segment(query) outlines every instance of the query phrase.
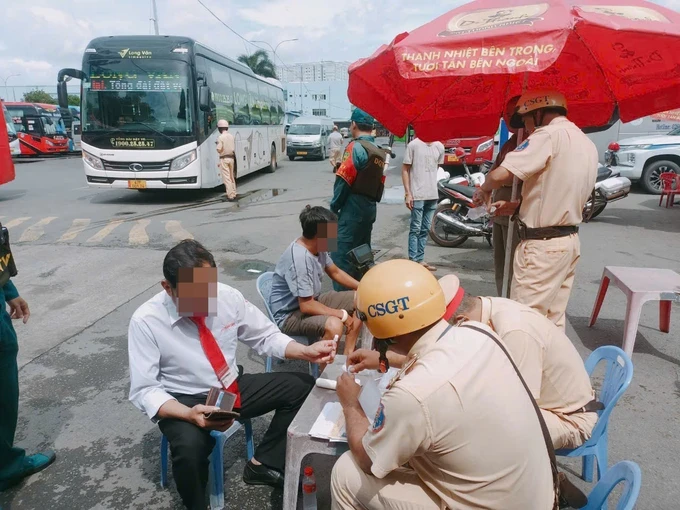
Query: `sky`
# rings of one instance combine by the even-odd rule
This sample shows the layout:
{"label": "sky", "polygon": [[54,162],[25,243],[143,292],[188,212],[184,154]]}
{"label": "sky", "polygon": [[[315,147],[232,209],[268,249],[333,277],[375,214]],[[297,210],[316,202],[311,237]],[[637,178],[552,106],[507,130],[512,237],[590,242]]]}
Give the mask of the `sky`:
{"label": "sky", "polygon": [[[201,0],[221,19],[248,40],[263,40],[275,47],[282,40],[297,38],[298,41],[283,43],[277,51],[277,64],[329,60],[352,62],[373,53],[380,45],[390,42],[397,34],[414,29],[466,2],[459,0]],[[8,85],[55,85],[58,70],[65,67],[80,68],[83,51],[90,40],[96,37],[110,35],[152,34],[150,0],[33,0],[27,1],[11,0],[11,8],[4,9],[0,32],[0,88],[9,75]],[[246,43],[223,26],[196,0],[157,0],[159,28],[161,34],[192,37],[228,56],[234,57],[258,49]],[[680,0],[657,0],[655,2],[680,11]]]}
{"label": "sky", "polygon": [[[369,55],[382,44],[390,41],[399,33],[411,30],[462,4],[462,0],[431,0],[415,9],[411,0],[201,0],[221,19],[248,40],[263,40],[275,47],[282,40],[298,38],[298,41],[283,43],[277,51],[277,64],[289,64],[322,60],[353,61]],[[4,9],[0,32],[0,88],[9,75],[20,74],[9,78],[7,85],[55,85],[58,70],[67,67],[80,68],[84,49],[92,38],[109,35],[147,35],[153,33],[150,0],[32,0],[25,2],[14,0],[10,9]],[[157,0],[159,34],[189,36],[232,58],[259,49],[246,43],[223,26],[196,0]]]}

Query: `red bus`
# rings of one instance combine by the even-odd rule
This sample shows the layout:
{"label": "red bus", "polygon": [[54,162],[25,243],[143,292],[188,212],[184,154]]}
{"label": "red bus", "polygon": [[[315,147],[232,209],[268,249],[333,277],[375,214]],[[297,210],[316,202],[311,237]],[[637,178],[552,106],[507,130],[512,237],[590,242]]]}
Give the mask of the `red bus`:
{"label": "red bus", "polygon": [[[5,122],[0,122],[0,184],[4,184],[12,181],[15,177],[15,171],[10,150],[10,141],[6,124]],[[1,100],[0,102],[0,112],[3,111]]]}
{"label": "red bus", "polygon": [[40,103],[6,102],[5,105],[12,118],[20,145],[21,155],[41,155],[68,152],[69,146],[67,132],[58,106]]}

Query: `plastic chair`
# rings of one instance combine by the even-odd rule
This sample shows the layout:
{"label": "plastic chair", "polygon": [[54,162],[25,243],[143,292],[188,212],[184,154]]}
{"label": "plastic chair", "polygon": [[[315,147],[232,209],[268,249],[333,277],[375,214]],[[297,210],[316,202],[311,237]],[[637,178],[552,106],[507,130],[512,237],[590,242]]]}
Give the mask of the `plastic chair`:
{"label": "plastic chair", "polygon": [[601,478],[607,470],[608,460],[608,423],[609,417],[614,407],[631,382],[633,374],[633,364],[629,357],[619,348],[615,346],[602,346],[593,351],[584,364],[587,372],[590,376],[601,361],[606,361],[606,369],[598,400],[605,405],[604,409],[598,412],[599,417],[589,440],[579,447],[573,450],[563,449],[556,451],[557,455],[568,457],[582,457],[582,479],[588,482],[593,482],[594,468],[597,460],[598,477]]}
{"label": "plastic chair", "polygon": [[621,482],[625,482],[625,486],[620,496],[615,510],[633,510],[640,492],[642,475],[639,467],[636,463],[629,461],[623,461],[616,464],[609,469],[595,486],[588,496],[588,504],[581,510],[604,510],[609,496],[613,489]]}
{"label": "plastic chair", "polygon": [[673,207],[676,194],[680,194],[680,182],[678,174],[671,172],[665,172],[660,174],[661,193],[660,197],[659,206],[661,206],[664,196],[666,197],[666,208]]}
{"label": "plastic chair", "polygon": [[[273,272],[265,272],[258,277],[256,284],[258,293],[263,301],[268,316],[271,321],[274,322],[274,318],[269,305],[269,301],[272,285]],[[310,374],[315,378],[319,378],[319,368],[318,364],[310,363]],[[301,343],[310,344],[310,339],[303,336],[295,336],[289,335],[292,339]],[[272,366],[273,360],[272,356],[268,356],[265,363],[265,372],[268,373],[272,371]]]}
{"label": "plastic chair", "polygon": [[[241,429],[242,423],[235,421],[233,425],[225,432],[211,431],[211,435],[215,438],[216,442],[210,456],[209,476],[210,498],[210,504],[211,510],[218,510],[224,508],[224,473],[223,452],[224,446],[229,438]],[[165,488],[167,484],[168,458],[168,439],[163,435],[161,439],[160,454],[161,452],[161,487]],[[243,426],[245,427],[246,443],[246,460],[249,461],[254,455],[254,449],[252,427],[251,420],[243,420]]]}

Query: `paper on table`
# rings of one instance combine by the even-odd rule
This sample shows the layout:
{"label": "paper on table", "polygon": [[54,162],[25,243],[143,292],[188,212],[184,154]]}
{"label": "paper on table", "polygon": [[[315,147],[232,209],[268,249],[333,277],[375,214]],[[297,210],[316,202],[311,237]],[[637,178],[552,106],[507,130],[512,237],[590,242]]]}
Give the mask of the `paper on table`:
{"label": "paper on table", "polygon": [[331,402],[326,403],[320,414],[310,430],[309,435],[316,438],[328,440],[332,442],[347,442],[344,414],[340,402]]}

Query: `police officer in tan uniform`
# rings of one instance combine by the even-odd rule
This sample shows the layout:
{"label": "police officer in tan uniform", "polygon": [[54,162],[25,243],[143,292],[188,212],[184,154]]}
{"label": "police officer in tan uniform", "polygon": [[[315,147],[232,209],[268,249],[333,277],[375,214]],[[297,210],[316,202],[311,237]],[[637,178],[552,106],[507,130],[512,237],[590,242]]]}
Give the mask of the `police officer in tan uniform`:
{"label": "police officer in tan uniform", "polygon": [[[493,297],[476,297],[466,293],[461,286],[457,276],[450,274],[438,280],[446,298],[447,308],[444,319],[455,322],[464,319],[480,322],[488,326],[503,340],[519,369],[542,413],[555,449],[578,447],[590,438],[598,417],[596,410],[602,409],[602,404],[596,401],[590,380],[582,359],[571,341],[558,327],[534,309],[508,299]],[[378,352],[360,349],[349,355],[349,365],[356,371],[379,369]],[[407,361],[406,357],[389,351],[388,357],[391,367],[402,367]]]}
{"label": "police officer in tan uniform", "polygon": [[580,257],[579,225],[582,221],[582,210],[596,183],[598,156],[596,147],[578,127],[566,118],[567,110],[566,100],[561,93],[553,91],[537,91],[524,94],[519,100],[516,112],[511,121],[514,126],[524,126],[532,134],[513,151],[507,154],[501,166],[489,175],[474,197],[477,204],[489,204],[491,191],[512,182],[514,175],[522,181],[522,200],[518,209],[517,227],[521,241],[515,253],[511,298],[538,310],[558,326],[564,329],[566,309],[574,279],[576,266]]}
{"label": "police officer in tan uniform", "polygon": [[357,290],[357,309],[383,354],[387,346],[396,354],[407,356],[408,360],[383,395],[375,417],[366,418],[358,399],[361,388],[348,373],[338,379],[337,392],[343,408],[350,451],[341,456],[333,470],[331,484],[333,510],[350,509],[518,509],[547,510],[553,508],[554,494],[551,466],[538,418],[530,398],[506,355],[486,332],[493,334],[487,326],[475,323],[482,331],[452,326],[442,319],[446,310],[444,291],[430,271],[414,261],[393,260],[378,265],[367,272]]}
{"label": "police officer in tan uniform", "polygon": [[227,120],[222,119],[218,121],[217,127],[220,134],[217,140],[217,151],[220,159],[219,166],[226,191],[227,198],[231,201],[236,200],[235,165],[235,140],[233,135],[228,132],[229,124]]}

